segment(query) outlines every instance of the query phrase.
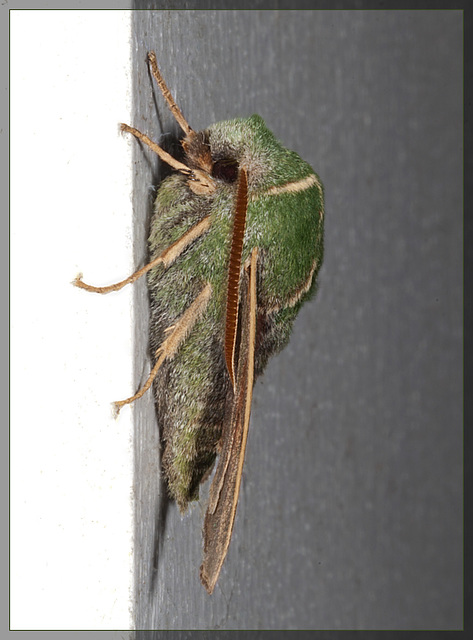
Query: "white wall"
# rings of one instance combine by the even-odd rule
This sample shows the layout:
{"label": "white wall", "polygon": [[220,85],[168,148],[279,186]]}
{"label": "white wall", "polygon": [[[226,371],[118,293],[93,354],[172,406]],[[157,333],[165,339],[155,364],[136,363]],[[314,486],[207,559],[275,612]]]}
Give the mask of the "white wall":
{"label": "white wall", "polygon": [[111,402],[132,395],[132,291],[127,289],[105,296],[83,292],[69,284],[80,270],[93,285],[115,282],[132,273],[131,141],[119,134],[118,123],[131,121],[130,11],[12,11],[11,17],[11,629],[128,629],[131,623],[133,510],[132,505],[132,435],[131,408],[124,408],[117,421],[112,417]]}

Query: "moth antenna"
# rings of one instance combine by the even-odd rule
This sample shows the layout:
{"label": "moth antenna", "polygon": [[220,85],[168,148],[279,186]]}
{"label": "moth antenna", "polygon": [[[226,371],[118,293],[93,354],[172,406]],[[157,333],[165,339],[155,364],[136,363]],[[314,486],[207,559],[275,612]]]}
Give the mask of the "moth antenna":
{"label": "moth antenna", "polygon": [[148,53],[148,57],[150,64],[152,73],[160,89],[163,96],[167,103],[169,108],[180,127],[185,133],[187,136],[196,134],[189,125],[183,115],[176,103],[161,74],[158,67],[155,53],[152,51]]}
{"label": "moth antenna", "polygon": [[246,169],[242,168],[239,175],[234,216],[232,238],[228,271],[227,298],[225,329],[225,359],[233,388],[235,388],[235,351],[238,320],[238,313],[240,282],[240,275],[248,200],[248,186]]}

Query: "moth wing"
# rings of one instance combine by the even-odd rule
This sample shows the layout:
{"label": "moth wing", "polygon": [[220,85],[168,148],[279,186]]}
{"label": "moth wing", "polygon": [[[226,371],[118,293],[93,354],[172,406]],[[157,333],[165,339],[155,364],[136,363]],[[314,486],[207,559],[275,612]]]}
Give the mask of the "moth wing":
{"label": "moth wing", "polygon": [[247,286],[242,286],[240,316],[241,329],[236,381],[230,419],[224,427],[221,453],[210,491],[209,506],[206,513],[203,530],[204,540],[204,557],[200,572],[201,581],[209,593],[212,593],[227,552],[232,533],[239,493],[249,425],[254,377],[257,299],[256,292],[256,282],[258,250],[253,248],[250,265],[245,279]]}

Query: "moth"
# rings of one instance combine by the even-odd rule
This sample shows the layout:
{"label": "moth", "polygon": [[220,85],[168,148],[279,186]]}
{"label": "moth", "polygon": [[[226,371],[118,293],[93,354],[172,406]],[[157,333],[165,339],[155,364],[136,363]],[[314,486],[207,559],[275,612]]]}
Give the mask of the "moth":
{"label": "moth", "polygon": [[149,246],[150,262],[124,281],[100,288],[83,283],[81,273],[73,284],[90,292],[105,293],[117,290],[147,274],[150,303],[150,352],[153,368],[144,386],[130,398],[116,403],[117,412],[123,405],[136,401],[153,385],[162,446],[162,467],[170,494],[183,512],[199,495],[199,485],[209,476],[218,456],[203,527],[204,554],[200,572],[201,582],[212,594],[230,543],[238,499],[249,424],[254,381],[263,371],[270,357],[287,345],[296,315],[304,302],[315,293],[317,275],[323,259],[324,197],[322,183],[310,165],[280,143],[258,115],[219,122],[198,133],[190,127],[173,98],[157,66],[155,53],[148,53],[151,72],[182,131],[183,162],[177,160],[135,128],[122,124],[120,129],[133,135],[176,171],[159,186],[150,227]]}

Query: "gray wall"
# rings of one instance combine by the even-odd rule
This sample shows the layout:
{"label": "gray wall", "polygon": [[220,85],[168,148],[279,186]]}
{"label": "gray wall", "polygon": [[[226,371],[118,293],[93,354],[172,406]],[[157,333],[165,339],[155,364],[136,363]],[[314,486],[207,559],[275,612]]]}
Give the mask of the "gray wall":
{"label": "gray wall", "polygon": [[[317,297],[301,311],[290,346],[270,364],[264,377],[256,383],[246,462],[233,540],[216,589],[209,597],[198,581],[206,494],[184,519],[160,498],[158,437],[151,396],[135,407],[137,442],[136,616],[138,628],[199,629],[456,629],[462,623],[462,12],[318,11],[137,11],[134,19],[136,126],[169,149],[177,129],[147,71],[146,51],[155,49],[162,72],[192,127],[196,130],[222,119],[259,112],[278,138],[312,164],[324,182],[326,193],[326,254]],[[136,264],[145,261],[147,224],[158,174],[156,159],[136,145]],[[143,282],[136,288],[137,385],[146,372],[147,297]]]}

